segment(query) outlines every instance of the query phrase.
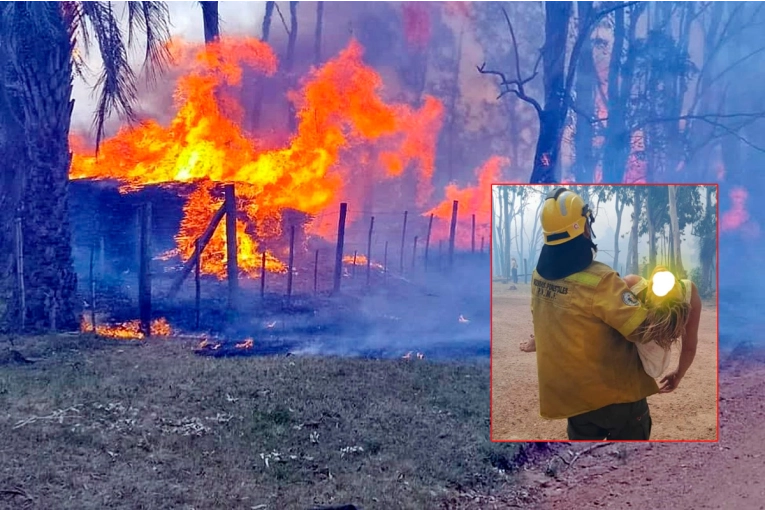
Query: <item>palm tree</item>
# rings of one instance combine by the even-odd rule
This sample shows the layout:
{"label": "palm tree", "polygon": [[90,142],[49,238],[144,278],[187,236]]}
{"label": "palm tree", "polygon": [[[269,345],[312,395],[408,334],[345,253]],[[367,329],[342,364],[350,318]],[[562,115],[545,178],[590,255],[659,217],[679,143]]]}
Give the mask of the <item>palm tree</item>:
{"label": "palm tree", "polygon": [[208,44],[218,39],[220,35],[219,26],[219,16],[218,1],[201,1],[200,3],[203,15],[203,20],[205,43]]}
{"label": "palm tree", "polygon": [[97,146],[103,136],[106,119],[114,112],[129,120],[135,120],[133,106],[137,97],[137,77],[128,62],[127,48],[139,30],[145,37],[145,70],[150,80],[169,58],[165,43],[169,38],[169,14],[164,2],[127,3],[127,21],[124,30],[110,2],[7,2],[0,5],[0,153],[4,158],[0,195],[0,330],[34,331],[74,329],[78,324],[77,280],[73,265],[68,200],[68,173],[70,164],[69,135],[73,101],[71,97],[73,78],[83,70],[79,49],[87,53],[94,37],[103,65],[95,85],[97,100],[94,122]]}

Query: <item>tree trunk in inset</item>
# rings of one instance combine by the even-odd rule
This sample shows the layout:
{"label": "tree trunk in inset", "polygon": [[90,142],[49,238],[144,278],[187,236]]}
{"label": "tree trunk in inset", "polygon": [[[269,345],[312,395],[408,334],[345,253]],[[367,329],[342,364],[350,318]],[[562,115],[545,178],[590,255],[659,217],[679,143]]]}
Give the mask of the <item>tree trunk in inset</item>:
{"label": "tree trunk in inset", "polygon": [[619,260],[619,243],[621,224],[623,212],[625,205],[625,201],[624,196],[620,197],[618,190],[616,194],[616,213],[617,219],[615,232],[614,245],[614,256],[613,269],[617,271]]}
{"label": "tree trunk in inset", "polygon": [[639,263],[640,265],[638,250],[639,224],[643,206],[643,190],[637,188],[634,190],[633,211],[632,226],[630,236],[630,265],[628,268],[628,272],[632,274],[639,274]]}
{"label": "tree trunk in inset", "polygon": [[671,256],[673,260],[673,269],[682,275],[685,275],[685,271],[682,263],[681,248],[681,241],[677,205],[677,190],[676,186],[668,186],[669,196],[669,210],[672,235],[672,251]]}

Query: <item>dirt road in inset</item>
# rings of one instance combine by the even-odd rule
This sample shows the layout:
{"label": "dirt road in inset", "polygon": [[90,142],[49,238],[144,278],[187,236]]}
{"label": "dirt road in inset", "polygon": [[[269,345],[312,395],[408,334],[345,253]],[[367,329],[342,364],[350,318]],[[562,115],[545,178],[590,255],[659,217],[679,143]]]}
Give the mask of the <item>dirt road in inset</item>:
{"label": "dirt road in inset", "polygon": [[[566,420],[544,420],[539,415],[537,370],[535,353],[524,353],[519,348],[520,343],[529,338],[533,331],[530,303],[530,285],[519,284],[514,291],[509,285],[494,282],[492,301],[492,440],[566,440]],[[668,394],[652,396],[648,399],[653,420],[652,440],[716,440],[717,392],[717,311],[712,302],[705,302],[702,314],[697,353],[693,364],[675,392]],[[679,350],[674,348],[668,372],[677,367]]]}

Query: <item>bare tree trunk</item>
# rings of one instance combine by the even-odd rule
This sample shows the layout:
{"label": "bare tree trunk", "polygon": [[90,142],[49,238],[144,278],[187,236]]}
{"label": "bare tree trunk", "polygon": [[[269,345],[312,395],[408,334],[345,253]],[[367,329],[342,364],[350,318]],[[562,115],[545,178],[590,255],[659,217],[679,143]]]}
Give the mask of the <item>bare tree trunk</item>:
{"label": "bare tree trunk", "polygon": [[[578,114],[576,118],[575,139],[575,161],[573,171],[576,182],[595,182],[594,176],[595,160],[593,150],[593,144],[594,132],[591,120],[584,115]],[[595,95],[597,79],[593,56],[593,47],[589,36],[582,46],[581,54],[578,64],[576,75],[576,104],[578,111],[589,112],[595,112]],[[593,2],[577,2],[579,24],[587,20],[592,15],[593,7]]]}
{"label": "bare tree trunk", "polygon": [[572,2],[545,2],[545,43],[542,50],[543,79],[545,100],[544,107],[538,112],[539,122],[539,134],[535,150],[531,183],[555,183],[559,181],[558,170],[561,136],[567,114],[565,98],[565,70],[569,22],[572,11]]}
{"label": "bare tree trunk", "polygon": [[631,46],[636,38],[637,19],[642,11],[640,4],[631,8],[628,24],[623,8],[614,11],[614,32],[608,75],[607,122],[602,165],[603,173],[603,182],[610,183],[623,182],[631,148],[631,138],[632,132],[628,125],[629,111],[629,102],[632,95],[634,70],[637,52],[628,50],[626,59],[622,63],[622,57],[626,45]]}
{"label": "bare tree trunk", "polygon": [[[290,26],[287,51],[284,68],[288,83],[288,88],[292,88],[295,80],[292,74],[293,72],[295,48],[298,30],[297,1],[292,1],[289,3],[290,17]],[[288,101],[288,130],[293,133],[297,125],[296,112],[295,107],[292,101]]]}
{"label": "bare tree trunk", "polygon": [[220,35],[219,28],[219,22],[218,1],[200,1],[203,17],[205,43],[208,44],[218,39]]}
{"label": "bare tree trunk", "polygon": [[650,268],[654,268],[656,265],[656,258],[657,254],[656,243],[656,235],[652,211],[652,209],[647,202],[646,213],[647,219],[649,242],[649,264]]}
{"label": "bare tree trunk", "polygon": [[318,67],[321,62],[322,34],[323,27],[324,1],[318,1],[317,3],[315,36],[314,41],[314,65]]}
{"label": "bare tree trunk", "polygon": [[[255,101],[253,106],[252,121],[252,127],[253,131],[259,130],[262,111],[262,106],[265,95],[264,89],[265,81],[263,78],[257,78],[254,83],[255,91]],[[275,1],[267,1],[265,4],[265,10],[261,30],[261,42],[267,42],[269,40],[272,18],[275,7]]]}
{"label": "bare tree trunk", "polygon": [[631,231],[630,236],[630,260],[631,264],[628,271],[633,274],[639,274],[639,254],[638,249],[639,227],[640,217],[642,213],[644,196],[643,195],[643,190],[635,189],[635,196],[633,202],[633,214]]}
{"label": "bare tree trunk", "polygon": [[614,240],[614,261],[612,266],[614,270],[618,270],[619,258],[620,251],[619,248],[619,244],[621,224],[623,212],[625,206],[625,202],[624,197],[620,197],[618,190],[615,195],[616,201],[616,214],[617,218],[616,225]]}

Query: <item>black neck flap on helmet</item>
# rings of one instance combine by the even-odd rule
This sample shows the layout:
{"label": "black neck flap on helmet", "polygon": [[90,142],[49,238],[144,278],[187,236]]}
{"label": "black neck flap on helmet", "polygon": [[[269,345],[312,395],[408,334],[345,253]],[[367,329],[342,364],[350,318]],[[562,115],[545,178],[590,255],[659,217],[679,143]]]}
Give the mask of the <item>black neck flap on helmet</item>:
{"label": "black neck flap on helmet", "polygon": [[[537,273],[544,278],[550,280],[562,279],[585,269],[594,261],[594,252],[597,252],[597,246],[591,239],[596,237],[592,229],[592,224],[594,220],[590,207],[585,204],[582,210],[582,215],[586,220],[590,236],[580,235],[568,242],[558,245],[543,245],[537,264]],[[559,188],[550,192],[545,199],[557,199],[563,193],[570,190],[565,188]]]}

